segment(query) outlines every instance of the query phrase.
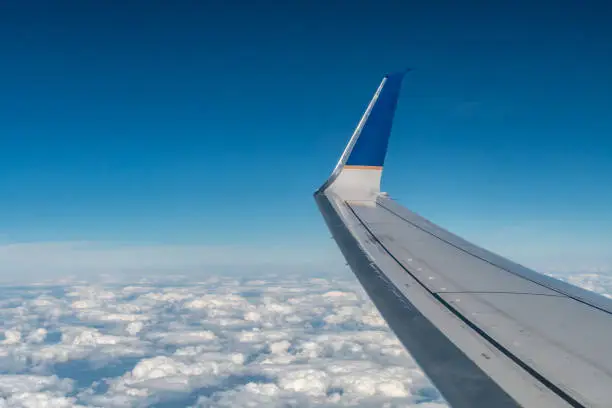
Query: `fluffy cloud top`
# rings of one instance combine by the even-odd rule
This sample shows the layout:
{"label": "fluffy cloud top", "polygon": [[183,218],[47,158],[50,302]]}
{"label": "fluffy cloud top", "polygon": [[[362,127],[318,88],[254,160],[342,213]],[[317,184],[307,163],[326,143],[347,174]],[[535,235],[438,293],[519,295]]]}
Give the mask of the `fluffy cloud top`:
{"label": "fluffy cloud top", "polygon": [[[437,408],[446,406],[439,394],[405,351],[354,280],[299,277],[254,280],[217,277],[198,282],[110,284],[77,284],[70,286],[39,286],[6,287],[0,293],[0,407],[80,407],[95,406],[114,407],[181,406],[204,407],[369,406]],[[571,282],[604,294],[612,292],[612,278],[593,274],[565,276]]]}

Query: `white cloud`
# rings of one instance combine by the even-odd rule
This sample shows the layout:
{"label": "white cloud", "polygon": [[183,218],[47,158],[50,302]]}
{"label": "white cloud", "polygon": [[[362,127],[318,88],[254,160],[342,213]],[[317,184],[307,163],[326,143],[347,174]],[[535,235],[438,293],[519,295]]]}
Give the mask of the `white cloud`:
{"label": "white cloud", "polygon": [[66,393],[71,391],[73,387],[72,382],[66,379],[62,380],[55,376],[18,375],[2,375],[0,378],[0,394],[4,396],[15,393],[21,393],[45,390],[54,390]]}
{"label": "white cloud", "polygon": [[130,322],[127,326],[125,330],[128,334],[132,336],[136,336],[143,329],[144,325],[141,321],[137,321],[133,322]]}
{"label": "white cloud", "polygon": [[56,376],[14,375],[0,375],[0,407],[30,408],[51,407],[65,408],[81,406],[76,403],[76,398],[69,397],[65,396],[73,390],[73,381],[66,379],[60,379]]}
{"label": "white cloud", "polygon": [[580,274],[576,274],[561,276],[557,276],[557,277],[565,280],[572,284],[583,288],[603,295],[609,298],[612,297],[612,276],[603,274],[593,273],[584,273]]}
{"label": "white cloud", "polygon": [[[183,285],[161,285],[150,281],[143,285],[78,283],[61,289],[26,289],[12,301],[15,307],[4,310],[4,340],[0,348],[0,364],[16,373],[54,374],[60,368],[70,384],[79,384],[74,393],[41,389],[10,392],[3,397],[14,404],[51,403],[62,406],[73,404],[116,407],[139,407],[166,401],[182,404],[231,406],[230,398],[245,398],[274,406],[288,401],[351,404],[367,401],[374,403],[400,400],[410,404],[417,401],[410,378],[419,377],[418,387],[430,387],[355,282],[302,277],[245,280],[235,277],[219,277]],[[389,364],[402,370],[389,371]],[[117,366],[109,375],[105,369]]]}
{"label": "white cloud", "polygon": [[[215,389],[214,395],[202,395],[198,403],[203,406],[222,405],[230,398],[238,398],[254,392],[263,404],[279,404],[283,401],[293,400],[340,404],[358,404],[366,400],[374,406],[382,402],[402,400],[406,405],[422,401],[413,388],[432,388],[388,329],[354,282],[336,282],[326,279],[303,281],[292,279],[244,281],[222,278],[211,285],[191,285],[187,288],[171,287],[153,289],[146,293],[135,291],[140,295],[131,302],[147,312],[152,324],[146,327],[147,332],[134,334],[161,347],[176,346],[180,348],[153,357],[142,359],[131,371],[109,381],[109,388],[105,394],[81,394],[89,403],[110,406],[133,406],[167,400],[179,401],[204,389]],[[169,322],[164,319],[170,310],[175,320]]]}
{"label": "white cloud", "polygon": [[154,333],[149,337],[156,340],[162,344],[171,345],[188,345],[202,343],[211,343],[218,339],[216,335],[210,331],[205,330],[201,331],[181,331],[169,333]]}
{"label": "white cloud", "polygon": [[27,336],[27,342],[37,344],[43,343],[47,335],[47,330],[44,328],[38,328],[33,331]]}
{"label": "white cloud", "polygon": [[[233,276],[163,285],[150,279],[140,283],[78,284],[56,287],[27,286],[11,290],[0,310],[0,328],[4,336],[0,346],[0,365],[9,375],[0,376],[0,407],[61,406],[145,407],[161,402],[175,405],[208,407],[287,406],[444,407],[444,401],[390,331],[355,280],[313,279],[304,276],[246,279]],[[573,283],[604,294],[612,292],[612,277],[596,274],[576,274],[563,277]]]}
{"label": "white cloud", "polygon": [[6,330],[4,333],[5,338],[2,342],[2,344],[6,345],[10,345],[19,344],[21,341],[21,332],[20,332],[16,330]]}

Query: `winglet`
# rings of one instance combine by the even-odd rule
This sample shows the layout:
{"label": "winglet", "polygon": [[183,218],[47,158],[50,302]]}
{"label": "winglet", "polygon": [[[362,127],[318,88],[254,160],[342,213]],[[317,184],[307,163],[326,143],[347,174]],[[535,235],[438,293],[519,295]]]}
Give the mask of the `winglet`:
{"label": "winglet", "polygon": [[403,78],[409,69],[403,71],[386,75],[383,79],[355,130],[332,174],[326,182],[315,193],[322,193],[329,188],[346,199],[369,199],[380,193],[380,181],[395,111]]}

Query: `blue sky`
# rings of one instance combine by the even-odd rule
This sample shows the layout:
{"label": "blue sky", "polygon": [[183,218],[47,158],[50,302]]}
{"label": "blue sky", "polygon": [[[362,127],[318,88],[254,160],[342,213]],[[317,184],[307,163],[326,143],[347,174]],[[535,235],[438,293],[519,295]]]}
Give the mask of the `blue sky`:
{"label": "blue sky", "polygon": [[559,1],[554,8],[522,2],[470,2],[459,8],[454,2],[343,2],[203,2],[42,2],[32,1],[0,6],[0,47],[0,243],[104,242],[115,245],[230,246],[286,248],[286,261],[337,255],[310,194],[329,174],[383,73],[408,66],[414,69],[405,82],[387,159],[384,187],[403,204],[482,245],[546,268],[576,260],[576,267],[612,267],[612,189],[608,188],[612,173],[612,46],[611,7],[603,1],[581,2]]}

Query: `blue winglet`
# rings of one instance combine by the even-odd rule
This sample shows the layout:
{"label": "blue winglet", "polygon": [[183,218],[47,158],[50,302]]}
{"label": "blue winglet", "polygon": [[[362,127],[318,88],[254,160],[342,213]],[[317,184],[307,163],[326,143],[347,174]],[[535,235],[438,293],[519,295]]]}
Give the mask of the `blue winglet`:
{"label": "blue winglet", "polygon": [[345,163],[345,166],[383,167],[394,116],[403,78],[409,69],[401,72],[390,74],[386,76],[386,80],[363,126],[350,154]]}

